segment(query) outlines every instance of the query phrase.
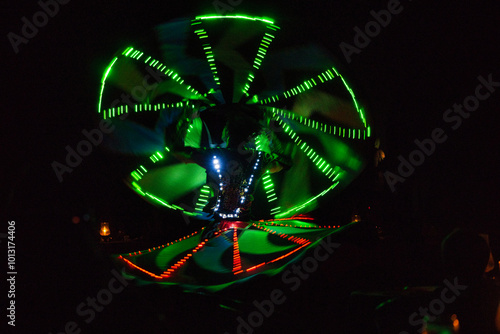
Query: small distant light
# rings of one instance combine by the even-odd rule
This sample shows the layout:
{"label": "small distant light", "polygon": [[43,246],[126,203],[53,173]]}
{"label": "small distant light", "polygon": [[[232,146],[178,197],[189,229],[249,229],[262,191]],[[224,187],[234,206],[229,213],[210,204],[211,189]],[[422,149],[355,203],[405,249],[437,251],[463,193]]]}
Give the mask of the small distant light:
{"label": "small distant light", "polygon": [[72,220],[73,224],[77,224],[80,223],[80,218],[78,216],[74,216],[73,218],[72,216]]}
{"label": "small distant light", "polygon": [[100,235],[103,236],[108,236],[110,235],[110,231],[109,224],[108,222],[101,222]]}
{"label": "small distant light", "polygon": [[351,221],[352,222],[360,222],[361,220],[361,219],[360,215],[356,214],[354,214],[353,216],[352,214]]}

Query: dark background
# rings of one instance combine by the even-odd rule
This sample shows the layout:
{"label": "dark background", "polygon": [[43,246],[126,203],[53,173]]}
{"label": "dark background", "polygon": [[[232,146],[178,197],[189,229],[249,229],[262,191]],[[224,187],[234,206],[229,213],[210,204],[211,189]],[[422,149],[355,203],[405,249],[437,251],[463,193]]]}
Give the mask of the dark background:
{"label": "dark background", "polygon": [[[340,42],[353,43],[355,26],[362,28],[372,18],[369,11],[387,8],[387,1],[279,1],[271,2],[243,0],[233,12],[274,18],[288,39],[298,42],[317,41],[332,52],[338,65],[369,112],[387,158],[383,167],[396,174],[399,154],[406,158],[415,148],[414,140],[428,138],[435,128],[442,127],[449,138],[392,193],[387,191],[375,201],[377,218],[393,241],[389,246],[368,250],[361,241],[348,243],[293,293],[278,278],[261,279],[216,297],[182,293],[179,289],[159,289],[155,287],[126,287],[88,326],[76,313],[76,306],[108,285],[113,265],[96,239],[97,223],[103,219],[128,228],[132,235],[142,235],[150,242],[170,240],[196,229],[195,224],[186,225],[182,217],[153,208],[140,200],[120,181],[137,163],[133,158],[117,156],[97,148],[60,183],[51,167],[53,161],[64,163],[66,145],[73,147],[83,138],[82,130],[96,128],[96,107],[102,73],[115,52],[127,45],[154,46],[154,26],[170,19],[215,12],[211,1],[180,2],[162,1],[106,2],[73,0],[59,8],[59,12],[15,54],[7,38],[9,32],[20,34],[23,15],[30,19],[41,7],[35,2],[2,2],[3,63],[2,146],[2,234],[6,231],[7,220],[16,220],[17,288],[17,325],[30,327],[32,333],[61,332],[68,321],[76,321],[84,333],[146,333],[236,332],[236,317],[253,311],[251,301],[266,299],[275,287],[286,291],[288,300],[254,332],[315,330],[328,327],[331,332],[342,332],[348,292],[362,288],[374,289],[399,284],[430,284],[434,282],[439,241],[454,226],[468,226],[491,236],[493,250],[498,247],[498,151],[498,107],[500,91],[493,93],[455,132],[443,120],[444,111],[474,93],[480,75],[486,78],[491,73],[494,81],[500,81],[499,67],[500,5],[499,1],[456,2],[402,1],[403,10],[348,64],[339,47]],[[317,212],[322,220],[347,219],[356,203],[365,201],[364,177]],[[219,307],[221,299],[238,306],[235,311]],[[71,221],[75,216],[82,220],[77,225]]]}

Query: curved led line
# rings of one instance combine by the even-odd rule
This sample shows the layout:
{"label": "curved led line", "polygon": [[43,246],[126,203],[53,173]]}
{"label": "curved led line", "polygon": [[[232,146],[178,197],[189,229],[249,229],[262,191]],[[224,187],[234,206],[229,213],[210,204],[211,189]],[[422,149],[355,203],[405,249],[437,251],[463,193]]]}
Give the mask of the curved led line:
{"label": "curved led line", "polygon": [[274,24],[274,21],[271,20],[267,18],[255,17],[246,16],[242,15],[223,15],[225,16],[219,15],[207,15],[203,16],[199,16],[195,17],[196,20],[200,20],[219,19],[235,19],[233,18],[239,19],[243,19],[264,22],[270,24]]}

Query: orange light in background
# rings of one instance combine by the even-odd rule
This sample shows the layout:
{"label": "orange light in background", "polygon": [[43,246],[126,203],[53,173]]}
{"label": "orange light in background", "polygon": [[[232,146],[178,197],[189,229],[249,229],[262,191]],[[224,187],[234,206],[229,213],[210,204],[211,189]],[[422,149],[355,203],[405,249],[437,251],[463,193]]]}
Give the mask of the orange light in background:
{"label": "orange light in background", "polygon": [[351,218],[351,222],[357,222],[361,221],[361,219],[360,215],[356,214],[353,214]]}
{"label": "orange light in background", "polygon": [[460,328],[459,321],[457,318],[457,315],[455,314],[454,313],[451,317],[454,333],[455,331],[457,334]]}
{"label": "orange light in background", "polygon": [[101,236],[108,236],[110,235],[110,231],[109,224],[108,222],[101,222],[100,233]]}

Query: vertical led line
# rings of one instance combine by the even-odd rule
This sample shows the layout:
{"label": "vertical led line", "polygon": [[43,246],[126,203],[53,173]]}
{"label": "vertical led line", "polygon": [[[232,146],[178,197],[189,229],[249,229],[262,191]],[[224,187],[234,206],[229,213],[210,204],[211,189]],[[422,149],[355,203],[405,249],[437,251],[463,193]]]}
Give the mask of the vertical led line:
{"label": "vertical led line", "polygon": [[197,201],[195,207],[195,211],[201,214],[202,213],[204,208],[207,204],[211,194],[209,185],[205,185],[200,189],[200,193]]}
{"label": "vertical led line", "polygon": [[[277,197],[275,189],[274,184],[272,181],[271,175],[269,170],[266,170],[266,171],[262,179],[263,181],[262,185],[263,183],[264,191],[265,191],[268,202],[269,203],[277,201]],[[272,209],[271,210],[271,215],[273,215],[277,214],[281,212],[281,206],[277,206]]]}
{"label": "vertical led line", "polygon": [[246,198],[246,193],[248,192],[251,185],[253,181],[255,174],[256,173],[259,166],[261,157],[262,155],[262,151],[258,151],[258,156],[255,163],[253,167],[253,171],[250,173],[252,173],[247,181],[247,185],[244,189],[243,192],[243,194],[240,199],[240,204],[242,204],[245,202]]}
{"label": "vertical led line", "polygon": [[216,205],[214,209],[214,212],[217,212],[219,210],[220,204],[220,200],[221,194],[223,190],[223,184],[222,180],[221,167],[220,162],[217,156],[214,155],[213,158],[213,166],[216,171],[218,175],[219,183],[219,192],[218,192]]}
{"label": "vertical led line", "polygon": [[[249,177],[246,181],[246,185],[243,189],[239,188],[242,192],[239,201],[240,207],[236,208],[233,212],[229,213],[225,212],[217,214],[223,219],[230,218],[238,218],[241,211],[241,206],[244,205],[247,199],[247,194],[249,191],[259,167],[262,155],[262,151],[258,151],[258,155],[256,161],[252,167],[251,173]],[[215,154],[212,161],[214,168],[218,175],[219,179],[219,192],[214,212],[218,212],[220,206],[221,200],[221,196],[224,186],[222,178],[221,169],[221,161]]]}
{"label": "vertical led line", "polygon": [[[108,66],[101,80],[101,89],[99,97],[98,106],[98,113],[101,113],[101,107],[103,94],[106,80],[112,68],[116,61],[117,61],[118,57],[114,57],[113,59]],[[106,115],[104,113],[104,119],[106,119]]]}
{"label": "vertical led line", "polygon": [[202,47],[208,62],[210,68],[213,75],[214,80],[217,85],[220,86],[220,78],[219,78],[215,62],[215,60],[211,45],[208,41],[208,35],[205,29],[201,28],[201,22],[199,18],[195,18],[197,19],[192,20],[191,25],[194,26],[194,32],[198,37],[202,43]]}
{"label": "vertical led line", "polygon": [[234,227],[233,230],[233,270],[232,270],[235,275],[242,272],[241,258],[240,255],[238,240],[237,235],[237,227]]}
{"label": "vertical led line", "polygon": [[[253,67],[256,71],[259,70],[262,63],[267,53],[268,49],[272,42],[275,37],[272,33],[266,32],[262,38],[253,63]],[[249,96],[248,92],[255,77],[255,73],[254,71],[250,71],[247,78],[246,83],[243,88],[242,92],[247,96]],[[273,32],[279,29],[279,27],[273,24],[271,24],[265,27]]]}

